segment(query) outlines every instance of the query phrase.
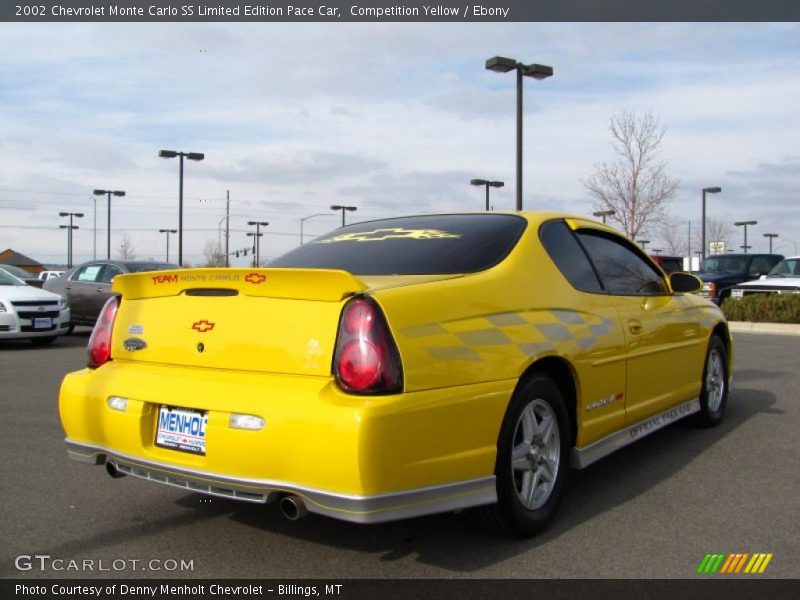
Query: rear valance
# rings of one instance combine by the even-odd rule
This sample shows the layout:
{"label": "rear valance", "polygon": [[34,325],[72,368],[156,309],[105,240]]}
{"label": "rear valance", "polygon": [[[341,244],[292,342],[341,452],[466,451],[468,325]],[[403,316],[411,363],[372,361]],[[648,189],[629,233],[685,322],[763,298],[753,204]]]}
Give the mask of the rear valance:
{"label": "rear valance", "polygon": [[352,274],[342,270],[286,268],[233,269],[229,268],[201,268],[148,272],[120,275],[113,279],[112,289],[127,299],[139,299],[174,296],[193,289],[229,289],[250,296],[338,302],[347,296],[367,290],[366,284]]}

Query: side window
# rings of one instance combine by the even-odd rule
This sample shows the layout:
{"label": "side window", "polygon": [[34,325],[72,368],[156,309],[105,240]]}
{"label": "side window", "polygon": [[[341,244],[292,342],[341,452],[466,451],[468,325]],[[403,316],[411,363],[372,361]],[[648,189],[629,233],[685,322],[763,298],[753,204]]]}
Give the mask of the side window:
{"label": "side window", "polygon": [[758,276],[766,273],[771,269],[769,261],[767,257],[755,257],[752,261],[749,268],[748,272],[748,276]]}
{"label": "side window", "polygon": [[577,235],[595,266],[606,289],[613,294],[628,295],[652,295],[668,293],[668,288],[661,274],[654,269],[636,250],[623,241],[601,232],[590,230],[579,230]]}
{"label": "side window", "polygon": [[540,239],[545,249],[560,271],[573,287],[581,291],[597,293],[603,292],[602,287],[594,270],[585,253],[572,232],[562,220],[553,220],[543,224],[539,231]]}
{"label": "side window", "polygon": [[97,281],[103,265],[86,265],[77,271],[72,275],[71,280],[75,281],[92,283]]}
{"label": "side window", "polygon": [[110,264],[105,266],[101,277],[99,281],[102,283],[110,283],[116,275],[122,274],[122,270],[118,267]]}

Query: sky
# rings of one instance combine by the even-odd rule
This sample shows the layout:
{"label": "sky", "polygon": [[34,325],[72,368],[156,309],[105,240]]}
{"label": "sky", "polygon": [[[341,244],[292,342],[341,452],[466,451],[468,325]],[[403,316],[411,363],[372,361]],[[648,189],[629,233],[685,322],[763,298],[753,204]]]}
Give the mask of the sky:
{"label": "sky", "polygon": [[[721,186],[722,193],[708,196],[707,216],[725,221],[758,220],[747,232],[752,251],[767,251],[766,233],[778,233],[774,251],[797,255],[800,242],[800,28],[799,24],[580,23],[0,23],[0,250],[11,248],[47,264],[66,263],[66,232],[59,211],[84,212],[74,233],[74,263],[107,255],[106,197],[92,197],[93,188],[126,190],[126,197],[112,199],[111,256],[127,233],[138,258],[165,259],[165,236],[157,230],[178,227],[178,161],[158,158],[159,149],[205,153],[205,161],[184,164],[184,263],[203,264],[205,245],[223,237],[226,193],[230,192],[230,250],[249,246],[247,220],[268,221],[261,242],[261,258],[274,258],[300,244],[301,218],[306,240],[340,226],[341,216],[328,208],[334,203],[357,206],[347,222],[421,213],[483,210],[484,190],[468,185],[471,178],[503,180],[506,187],[491,190],[495,210],[513,210],[515,198],[515,77],[484,70],[485,59],[497,55],[554,66],[555,76],[542,81],[525,79],[524,207],[591,215],[593,202],[582,185],[600,163],[614,159],[608,120],[621,111],[655,114],[665,129],[661,155],[681,187],[668,207],[679,231],[699,230],[702,187]],[[742,245],[742,228],[731,228],[730,245]],[[646,232],[653,248],[660,244],[658,230]],[[175,260],[177,240],[170,238],[170,260]],[[250,258],[240,257],[230,264],[244,267]]]}

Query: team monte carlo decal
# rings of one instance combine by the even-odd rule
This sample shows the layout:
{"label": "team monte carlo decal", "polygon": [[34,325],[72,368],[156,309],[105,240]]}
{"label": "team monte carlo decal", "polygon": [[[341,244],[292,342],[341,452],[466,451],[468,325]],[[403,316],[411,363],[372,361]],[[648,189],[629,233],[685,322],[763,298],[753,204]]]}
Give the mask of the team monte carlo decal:
{"label": "team monte carlo decal", "polygon": [[251,273],[244,277],[244,281],[254,284],[261,284],[266,280],[266,276],[262,274],[256,273]]}
{"label": "team monte carlo decal", "polygon": [[213,330],[216,324],[208,321],[204,319],[203,320],[197,321],[192,325],[192,329],[202,333]]}
{"label": "team monte carlo decal", "polygon": [[175,283],[193,283],[216,282],[231,282],[240,280],[240,274],[236,273],[215,273],[211,274],[201,273],[188,273],[184,274],[168,274],[152,275],[151,278],[153,285],[159,285]]}

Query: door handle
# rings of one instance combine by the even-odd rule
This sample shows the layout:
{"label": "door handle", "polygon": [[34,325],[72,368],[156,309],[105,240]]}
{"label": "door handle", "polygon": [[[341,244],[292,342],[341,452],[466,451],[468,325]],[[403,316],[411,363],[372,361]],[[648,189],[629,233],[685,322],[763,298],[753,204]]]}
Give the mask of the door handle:
{"label": "door handle", "polygon": [[633,334],[637,334],[641,333],[642,325],[640,321],[635,319],[631,319],[627,321],[628,330]]}

